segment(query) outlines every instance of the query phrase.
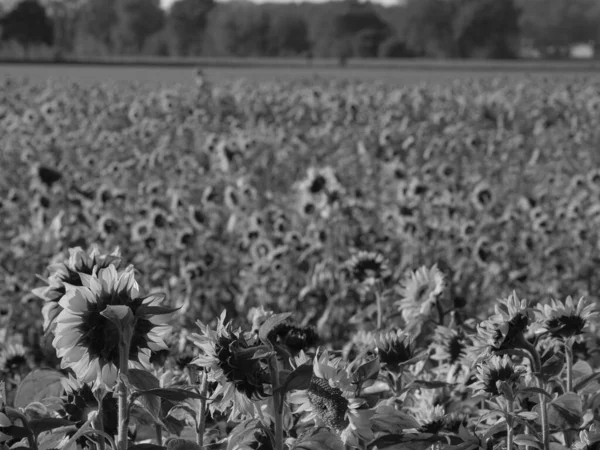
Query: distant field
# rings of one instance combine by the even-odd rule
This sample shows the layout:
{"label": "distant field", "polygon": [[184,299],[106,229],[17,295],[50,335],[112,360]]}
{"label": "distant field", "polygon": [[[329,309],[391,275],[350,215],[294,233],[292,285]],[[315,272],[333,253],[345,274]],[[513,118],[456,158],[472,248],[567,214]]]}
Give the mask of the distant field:
{"label": "distant field", "polygon": [[[310,67],[297,61],[292,62],[278,61],[269,65],[254,61],[243,67],[240,62],[232,61],[219,67],[209,61],[204,64],[198,62],[210,80],[217,83],[243,78],[252,81],[268,81],[305,79],[317,76],[336,79],[346,78],[404,85],[413,85],[421,82],[438,83],[446,83],[456,79],[488,77],[502,75],[513,78],[557,76],[564,77],[584,76],[595,79],[600,79],[600,67],[593,64],[570,63],[553,63],[545,65],[516,62],[507,63],[489,62],[416,62],[400,64],[396,63],[353,61],[348,67],[342,68],[330,62],[317,61]],[[193,82],[193,64],[151,64],[147,62],[136,65],[94,64],[30,64],[6,63],[0,64],[0,77],[24,77],[34,81],[50,79],[57,80],[68,80],[86,83],[120,81],[168,84]]]}

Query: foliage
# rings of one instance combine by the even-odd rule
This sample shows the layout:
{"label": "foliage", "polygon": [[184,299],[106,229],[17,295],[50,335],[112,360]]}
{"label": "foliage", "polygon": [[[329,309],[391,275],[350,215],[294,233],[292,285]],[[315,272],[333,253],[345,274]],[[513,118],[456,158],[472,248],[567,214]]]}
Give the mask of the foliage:
{"label": "foliage", "polygon": [[25,46],[33,44],[42,44],[51,45],[53,42],[53,33],[52,24],[43,6],[36,0],[24,0],[0,19],[0,39],[3,41],[15,41]]}

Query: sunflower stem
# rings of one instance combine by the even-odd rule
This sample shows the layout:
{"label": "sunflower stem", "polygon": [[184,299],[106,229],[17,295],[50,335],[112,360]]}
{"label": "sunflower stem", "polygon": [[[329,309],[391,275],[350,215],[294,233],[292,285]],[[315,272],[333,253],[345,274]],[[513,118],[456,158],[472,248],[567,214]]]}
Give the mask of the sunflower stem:
{"label": "sunflower stem", "polygon": [[128,389],[125,381],[127,377],[128,373],[129,356],[132,334],[131,330],[120,330],[119,361],[119,374],[117,384],[118,408],[118,423],[117,446],[117,450],[127,450],[128,446],[129,405],[128,404]]}
{"label": "sunflower stem", "polygon": [[379,290],[377,290],[375,295],[376,295],[377,318],[377,328],[379,331],[382,327],[383,317],[383,308],[381,294]]}
{"label": "sunflower stem", "polygon": [[273,392],[272,398],[273,404],[273,413],[275,420],[275,450],[283,450],[284,433],[283,432],[283,398],[279,391],[279,366],[277,358],[277,354],[274,354],[270,361],[271,381]]}
{"label": "sunflower stem", "polygon": [[[522,334],[518,339],[521,348],[527,350],[530,355],[530,360],[532,365],[533,371],[537,378],[538,388],[545,390],[545,384],[541,378],[542,366],[541,359],[537,350]],[[549,450],[549,427],[547,407],[547,398],[545,394],[539,394],[540,408],[540,417],[542,432],[543,450]]]}
{"label": "sunflower stem", "polygon": [[[566,392],[573,392],[573,363],[572,342],[568,340],[564,342],[565,351],[566,373]],[[573,442],[573,432],[570,430],[565,430],[564,433],[565,444],[570,448]]]}
{"label": "sunflower stem", "polygon": [[507,412],[508,412],[506,424],[507,438],[507,442],[506,446],[507,450],[513,450],[513,430],[512,421],[513,423],[512,417],[514,410],[514,400],[510,399],[507,399]]}
{"label": "sunflower stem", "polygon": [[200,393],[203,398],[199,402],[196,435],[197,444],[203,449],[203,442],[205,429],[206,419],[206,397],[208,389],[208,375],[205,369],[201,369],[200,374]]}
{"label": "sunflower stem", "polygon": [[31,450],[37,450],[38,448],[36,437],[30,427],[29,422],[26,416],[15,409],[10,408],[10,414],[16,416],[23,423],[23,427],[27,430],[27,440]]}
{"label": "sunflower stem", "polygon": [[157,443],[160,446],[164,445],[163,444],[162,431],[162,427],[159,423],[155,424],[155,431]]}

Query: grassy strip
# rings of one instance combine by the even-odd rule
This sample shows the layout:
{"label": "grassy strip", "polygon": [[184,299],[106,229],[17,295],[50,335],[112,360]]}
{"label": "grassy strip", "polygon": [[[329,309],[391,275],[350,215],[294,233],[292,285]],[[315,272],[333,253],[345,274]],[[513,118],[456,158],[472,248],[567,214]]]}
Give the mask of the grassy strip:
{"label": "grassy strip", "polygon": [[[305,58],[196,58],[142,57],[106,57],[64,58],[59,60],[45,59],[0,58],[0,65],[32,65],[47,64],[69,66],[124,66],[157,67],[195,67],[218,68],[322,68],[340,69],[337,59],[316,59],[309,63]],[[383,59],[351,59],[345,68],[349,69],[400,70],[437,71],[470,71],[561,72],[569,71],[578,72],[600,72],[600,60],[579,60],[557,61],[523,60],[500,61],[496,60],[450,60],[404,59],[399,60]]]}

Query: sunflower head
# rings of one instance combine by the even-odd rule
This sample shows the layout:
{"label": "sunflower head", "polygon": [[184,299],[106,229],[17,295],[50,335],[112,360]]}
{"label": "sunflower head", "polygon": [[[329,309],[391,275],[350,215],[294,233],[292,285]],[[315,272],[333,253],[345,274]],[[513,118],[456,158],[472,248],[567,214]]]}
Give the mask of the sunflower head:
{"label": "sunflower head", "polygon": [[164,339],[171,327],[165,324],[168,315],[175,309],[160,306],[163,296],[156,293],[144,297],[140,296],[139,287],[134,278],[134,271],[132,265],[120,273],[111,265],[103,269],[94,269],[92,275],[80,274],[83,286],[67,285],[65,294],[58,303],[63,308],[56,318],[53,344],[61,361],[61,367],[73,370],[78,380],[83,383],[104,383],[110,390],[116,381],[118,371],[121,370],[119,353],[121,330],[106,314],[114,308],[127,308],[132,318],[130,333],[131,338],[129,352],[127,356],[128,364],[146,369],[150,367],[150,354],[167,348]]}
{"label": "sunflower head", "polygon": [[495,355],[478,365],[476,374],[477,380],[472,386],[473,391],[475,396],[494,396],[505,395],[509,392],[513,394],[518,391],[522,376],[525,372],[524,367],[515,366],[510,358],[506,355],[502,356]]}
{"label": "sunflower head", "polygon": [[219,384],[213,395],[214,400],[213,407],[220,412],[232,406],[230,418],[235,418],[241,415],[251,415],[254,410],[254,402],[261,401],[269,395],[270,387],[270,380],[266,358],[270,357],[271,353],[270,349],[258,342],[254,334],[246,335],[240,330],[233,330],[230,322],[225,324],[225,312],[222,313],[215,330],[204,324],[197,322],[203,334],[194,333],[188,337],[200,350],[200,354],[193,360],[192,364],[209,369],[210,380]]}
{"label": "sunflower head", "polygon": [[[61,398],[62,402],[62,407],[58,412],[61,417],[75,423],[79,427],[85,423],[88,419],[89,414],[93,411],[98,411],[99,407],[98,399],[90,385],[80,383],[72,377],[62,379],[62,383],[65,390],[65,395]],[[116,435],[118,426],[117,400],[111,392],[107,392],[102,399],[102,423],[105,431],[111,435]],[[77,442],[87,448],[89,440],[83,438]]]}
{"label": "sunflower head", "polygon": [[535,312],[537,318],[542,326],[541,330],[549,332],[552,337],[564,340],[578,336],[582,334],[585,327],[592,321],[598,317],[598,311],[595,310],[594,305],[582,297],[576,304],[570,295],[564,302],[553,300],[548,304],[543,305],[539,304]]}
{"label": "sunflower head", "polygon": [[330,358],[327,352],[316,355],[313,361],[313,375],[307,390],[294,393],[289,397],[292,403],[301,404],[296,412],[310,412],[303,420],[313,420],[336,432],[345,444],[354,445],[359,439],[368,440],[373,437],[370,420],[373,414],[367,407],[365,400],[354,395],[355,391],[349,372],[351,368],[343,365],[341,358]]}
{"label": "sunflower head", "polygon": [[45,303],[42,309],[42,313],[44,318],[44,330],[48,331],[52,329],[56,318],[62,309],[59,304],[60,300],[66,294],[66,285],[78,286],[82,286],[80,274],[91,275],[94,268],[101,269],[107,268],[112,264],[117,270],[121,263],[120,248],[115,249],[111,254],[105,254],[101,253],[97,245],[92,245],[88,252],[84,251],[81,247],[77,247],[69,249],[69,257],[66,259],[61,259],[54,262],[48,267],[49,276],[46,281],[47,285],[33,290],[33,294],[43,299]]}
{"label": "sunflower head", "polygon": [[349,261],[347,261],[346,265],[350,272],[352,279],[356,282],[363,285],[371,286],[378,282],[386,281],[391,275],[391,271],[386,260],[382,254],[373,252],[361,251],[351,257]]}
{"label": "sunflower head", "polygon": [[372,340],[379,358],[381,362],[386,364],[389,368],[394,369],[409,363],[414,359],[415,355],[414,347],[409,335],[400,330],[395,331],[381,332],[372,335]]}
{"label": "sunflower head", "polygon": [[434,352],[431,357],[435,360],[453,365],[458,362],[464,357],[466,350],[465,335],[463,329],[459,327],[451,328],[442,326],[438,326],[435,331],[432,345]]}
{"label": "sunflower head", "polygon": [[13,376],[20,373],[30,370],[30,361],[26,350],[23,345],[16,343],[18,344],[7,344],[0,352],[0,373],[8,374]]}
{"label": "sunflower head", "polygon": [[518,298],[515,292],[512,295],[501,301],[495,308],[495,314],[487,320],[483,322],[479,325],[477,330],[479,340],[485,345],[489,345],[492,351],[501,351],[520,347],[526,331],[531,321],[532,312],[528,304],[527,300]]}
{"label": "sunflower head", "polygon": [[403,298],[395,303],[398,308],[401,312],[404,320],[407,325],[419,322],[416,318],[425,318],[430,316],[432,310],[443,291],[445,286],[445,281],[444,276],[435,264],[432,268],[422,267],[407,276],[398,293]]}

